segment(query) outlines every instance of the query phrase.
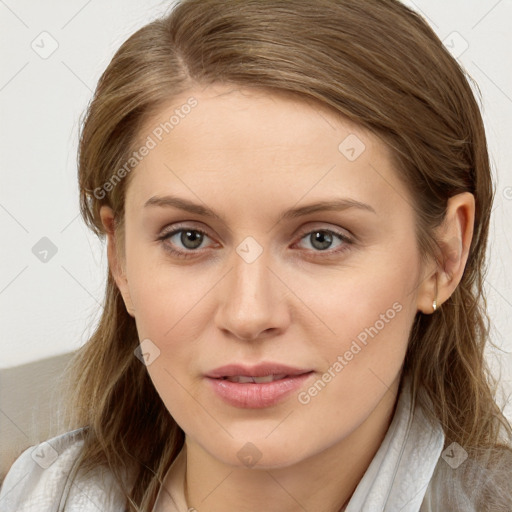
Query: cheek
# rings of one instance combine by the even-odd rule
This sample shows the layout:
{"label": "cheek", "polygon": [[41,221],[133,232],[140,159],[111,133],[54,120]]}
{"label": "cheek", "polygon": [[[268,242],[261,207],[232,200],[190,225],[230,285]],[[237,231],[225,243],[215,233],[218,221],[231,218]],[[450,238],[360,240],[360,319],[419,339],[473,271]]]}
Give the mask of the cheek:
{"label": "cheek", "polygon": [[337,404],[333,413],[338,421],[347,416],[355,418],[372,409],[384,395],[399,373],[407,350],[409,335],[416,312],[414,288],[412,281],[418,270],[414,258],[402,260],[399,266],[382,257],[379,265],[365,267],[365,272],[353,272],[343,285],[338,285],[333,291],[334,301],[323,303],[325,319],[335,333],[329,335],[319,347],[325,366],[322,370],[321,381],[305,391],[300,402],[304,404],[310,403],[311,409],[321,415],[321,409],[330,403]]}
{"label": "cheek", "polygon": [[209,354],[208,348],[201,344],[213,316],[212,304],[207,300],[208,292],[218,280],[218,274],[211,272],[197,279],[197,271],[191,266],[187,270],[160,263],[152,266],[147,264],[148,260],[133,258],[130,281],[130,291],[134,305],[137,330],[140,341],[149,340],[148,346],[157,355],[147,367],[148,373],[157,391],[169,412],[178,424],[188,432],[194,431],[196,418],[205,412],[200,406],[201,402],[191,398],[199,395],[202,383],[198,367],[199,355]]}
{"label": "cheek", "polygon": [[[343,268],[321,278],[302,282],[303,286],[299,293],[305,302],[324,323],[325,345],[334,350],[348,349],[352,341],[357,339],[364,346],[370,347],[370,340],[376,340],[372,345],[383,346],[385,341],[389,348],[394,344],[405,343],[416,312],[416,298],[414,280],[418,274],[419,268],[414,253],[404,254],[398,261],[392,250],[366,256],[358,262],[357,266]],[[298,276],[294,281],[301,282]]]}
{"label": "cheek", "polygon": [[[201,308],[201,301],[207,293],[210,286],[206,279],[198,278],[198,271],[194,266],[180,267],[170,264],[165,258],[160,249],[153,247],[138,247],[134,243],[132,248],[127,241],[127,248],[129,256],[127,262],[127,274],[131,299],[136,313],[137,326],[140,338],[149,338],[164,344],[180,338],[184,335],[184,326],[188,327],[185,336],[191,338],[197,325],[197,313]],[[196,315],[195,321],[190,320]]]}
{"label": "cheek", "polygon": [[196,368],[197,364],[197,354],[201,352],[198,344],[204,337],[205,321],[213,316],[205,310],[204,298],[210,286],[204,279],[197,282],[184,277],[179,269],[151,267],[141,265],[139,271],[134,272],[130,288],[136,312],[136,325],[140,340],[151,340],[149,346],[157,355],[147,367],[148,373],[157,391],[169,412],[180,427],[188,432],[194,432],[196,418],[204,412],[197,401],[192,398],[198,395],[200,384]]}
{"label": "cheek", "polygon": [[[387,280],[359,279],[359,287],[349,294],[339,294],[344,299],[337,302],[339,310],[335,311],[332,304],[323,312],[330,311],[329,320],[337,335],[330,335],[314,348],[322,355],[323,366],[319,371],[318,378],[296,396],[295,421],[306,430],[317,429],[321,439],[334,441],[347,436],[367,419],[394,387],[397,382],[407,349],[409,333],[416,311],[415,306],[410,297],[410,282],[396,274],[393,286],[389,286]],[[294,440],[296,435],[291,425],[287,425],[281,434]]]}

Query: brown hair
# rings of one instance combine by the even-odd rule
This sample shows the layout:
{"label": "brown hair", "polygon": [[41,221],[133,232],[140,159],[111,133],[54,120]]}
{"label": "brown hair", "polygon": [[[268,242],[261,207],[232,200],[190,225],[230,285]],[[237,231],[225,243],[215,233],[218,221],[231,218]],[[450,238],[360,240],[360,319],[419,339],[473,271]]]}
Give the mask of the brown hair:
{"label": "brown hair", "polygon": [[[81,211],[88,226],[101,237],[105,234],[99,215],[101,205],[111,206],[121,227],[124,214],[124,200],[129,175],[101,197],[97,192],[131,156],[143,123],[166,102],[198,85],[225,83],[299,95],[306,100],[314,100],[372,131],[393,150],[397,171],[409,188],[417,217],[417,243],[424,256],[438,254],[434,231],[444,218],[448,198],[460,192],[472,192],[476,202],[474,233],[463,278],[454,293],[433,316],[418,312],[411,333],[402,376],[411,376],[413,397],[425,406],[433,421],[441,421],[448,443],[456,441],[471,454],[509,442],[511,428],[495,401],[495,384],[484,359],[484,347],[490,340],[483,285],[486,248],[493,193],[485,134],[479,108],[463,70],[423,19],[396,0],[274,0],[268,1],[182,0],[167,15],[141,28],[122,45],[101,77],[80,133],[79,172]],[[109,272],[104,312],[92,337],[77,353],[70,371],[74,383],[69,426],[87,426],[80,467],[93,468],[104,463],[119,480],[130,503],[129,510],[151,510],[164,475],[184,443],[184,433],[169,414],[154,387],[143,364],[133,355],[139,341],[133,318],[128,315],[116,284]],[[122,475],[122,467],[133,469],[133,485],[128,486]]]}

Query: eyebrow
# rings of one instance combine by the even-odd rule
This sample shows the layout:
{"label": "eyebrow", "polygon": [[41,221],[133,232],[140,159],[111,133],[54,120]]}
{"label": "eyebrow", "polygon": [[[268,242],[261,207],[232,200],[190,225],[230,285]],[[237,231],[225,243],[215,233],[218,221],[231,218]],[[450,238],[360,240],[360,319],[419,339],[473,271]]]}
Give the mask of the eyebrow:
{"label": "eyebrow", "polygon": [[[376,214],[376,212],[372,206],[349,198],[334,198],[309,204],[304,206],[292,208],[285,211],[279,216],[279,221],[293,219],[308,215],[314,213],[324,211],[343,211],[352,208],[358,209]],[[144,204],[144,208],[149,207],[172,207],[203,216],[216,219],[225,223],[225,219],[213,210],[207,207],[176,196],[153,196]]]}

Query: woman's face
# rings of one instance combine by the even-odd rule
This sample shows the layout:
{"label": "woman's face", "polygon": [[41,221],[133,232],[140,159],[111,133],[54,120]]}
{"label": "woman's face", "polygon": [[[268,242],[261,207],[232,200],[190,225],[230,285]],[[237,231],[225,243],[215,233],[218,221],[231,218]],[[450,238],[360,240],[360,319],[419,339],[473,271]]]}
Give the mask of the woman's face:
{"label": "woman's face", "polygon": [[[341,442],[371,417],[382,401],[394,398],[412,323],[417,311],[423,272],[416,243],[412,199],[396,176],[388,149],[377,137],[312,103],[258,91],[218,85],[186,92],[148,122],[140,132],[141,151],[126,194],[125,223],[125,301],[134,314],[149,374],[167,408],[190,440],[219,461],[239,465],[257,462],[262,467],[287,466]],[[270,374],[274,382],[256,382],[250,377]],[[312,205],[336,203],[338,207],[324,208]],[[221,368],[237,364],[243,368]]]}

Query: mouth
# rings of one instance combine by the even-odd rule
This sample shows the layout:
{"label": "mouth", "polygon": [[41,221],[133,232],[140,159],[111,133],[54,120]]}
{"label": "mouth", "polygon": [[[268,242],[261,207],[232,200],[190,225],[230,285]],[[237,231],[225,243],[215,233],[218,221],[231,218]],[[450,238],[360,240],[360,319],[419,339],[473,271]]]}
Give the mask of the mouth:
{"label": "mouth", "polygon": [[310,369],[293,368],[285,365],[270,363],[264,363],[259,365],[250,367],[239,365],[230,365],[217,368],[205,376],[217,396],[230,405],[241,408],[259,409],[276,405],[281,402],[294,391],[298,390],[315,372]]}

